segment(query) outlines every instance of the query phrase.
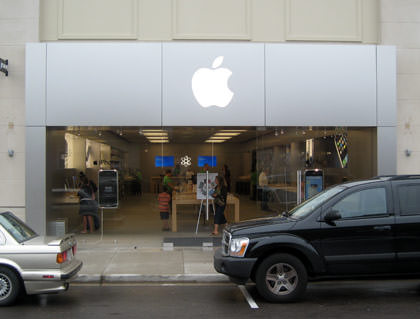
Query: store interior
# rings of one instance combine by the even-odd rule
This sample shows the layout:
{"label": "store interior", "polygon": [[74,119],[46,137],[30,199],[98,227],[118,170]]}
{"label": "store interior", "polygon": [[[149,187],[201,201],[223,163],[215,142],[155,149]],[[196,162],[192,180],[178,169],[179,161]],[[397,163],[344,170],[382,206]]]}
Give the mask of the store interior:
{"label": "store interior", "polygon": [[[209,164],[209,173],[225,174],[223,168],[225,164],[230,172],[229,195],[228,205],[226,212],[228,223],[276,215],[294,207],[299,199],[298,171],[304,183],[307,172],[322,171],[321,184],[315,192],[339,183],[376,176],[377,169],[376,128],[344,127],[47,127],[46,175],[47,195],[47,234],[54,235],[63,232],[80,232],[82,221],[79,211],[79,198],[76,191],[80,186],[80,171],[97,184],[99,169],[114,169],[118,171],[119,199],[118,208],[104,209],[100,232],[107,234],[132,235],[162,235],[157,198],[158,193],[162,191],[162,178],[169,169],[176,187],[173,197],[178,199],[176,214],[176,232],[167,232],[165,236],[209,235],[213,221],[211,206],[206,220],[206,209],[203,205],[199,221],[201,201],[194,202],[197,188],[196,181],[197,174],[204,172],[204,164]],[[268,182],[268,194],[265,198],[258,184],[259,176],[264,169]],[[302,199],[310,195],[303,184],[299,188]]]}

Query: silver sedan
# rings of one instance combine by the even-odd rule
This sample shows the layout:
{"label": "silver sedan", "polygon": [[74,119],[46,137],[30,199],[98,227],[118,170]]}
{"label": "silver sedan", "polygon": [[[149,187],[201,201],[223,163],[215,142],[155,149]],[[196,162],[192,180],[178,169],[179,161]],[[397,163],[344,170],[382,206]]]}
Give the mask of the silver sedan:
{"label": "silver sedan", "polygon": [[0,306],[11,305],[22,291],[28,294],[53,293],[67,290],[70,281],[76,277],[82,266],[82,262],[75,258],[77,243],[73,234],[67,235],[62,238],[38,236],[34,231],[18,218],[10,212],[0,212]]}

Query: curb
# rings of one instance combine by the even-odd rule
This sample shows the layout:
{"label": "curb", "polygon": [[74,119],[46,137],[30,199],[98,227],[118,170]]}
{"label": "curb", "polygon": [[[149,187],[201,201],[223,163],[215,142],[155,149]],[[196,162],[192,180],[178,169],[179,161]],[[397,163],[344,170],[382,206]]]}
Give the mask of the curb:
{"label": "curb", "polygon": [[72,282],[79,283],[125,283],[129,282],[136,283],[156,283],[160,282],[171,283],[225,283],[230,282],[228,277],[224,275],[218,274],[184,274],[162,275],[151,275],[129,274],[111,274],[107,275],[95,274],[81,274]]}

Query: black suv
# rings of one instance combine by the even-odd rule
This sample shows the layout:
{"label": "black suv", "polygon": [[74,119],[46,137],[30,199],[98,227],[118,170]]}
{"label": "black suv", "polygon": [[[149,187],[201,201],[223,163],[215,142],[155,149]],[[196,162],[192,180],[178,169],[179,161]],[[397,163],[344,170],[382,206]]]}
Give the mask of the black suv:
{"label": "black suv", "polygon": [[286,302],[295,300],[304,294],[308,279],[355,277],[362,275],[368,276],[377,275],[420,274],[420,174],[411,176],[383,176],[367,180],[347,183],[329,188],[290,211],[276,217],[246,221],[227,227],[223,233],[222,248],[215,252],[214,267],[218,272],[228,275],[233,282],[243,284],[250,279],[255,282],[259,293],[266,299],[273,302]]}

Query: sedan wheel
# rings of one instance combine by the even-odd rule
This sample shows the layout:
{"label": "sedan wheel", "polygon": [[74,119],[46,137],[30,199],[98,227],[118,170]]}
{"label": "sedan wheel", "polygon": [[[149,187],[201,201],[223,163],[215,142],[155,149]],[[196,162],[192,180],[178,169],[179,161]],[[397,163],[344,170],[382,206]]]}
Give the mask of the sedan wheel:
{"label": "sedan wheel", "polygon": [[18,277],[13,271],[9,269],[4,267],[0,267],[0,306],[6,306],[12,304],[16,299],[19,293],[20,287],[20,282]]}
{"label": "sedan wheel", "polygon": [[299,259],[291,255],[285,254],[276,254],[268,257],[260,264],[257,270],[256,277],[257,291],[267,300],[273,302],[288,302],[293,301],[302,296],[305,291],[307,282],[307,275],[306,268]]}

